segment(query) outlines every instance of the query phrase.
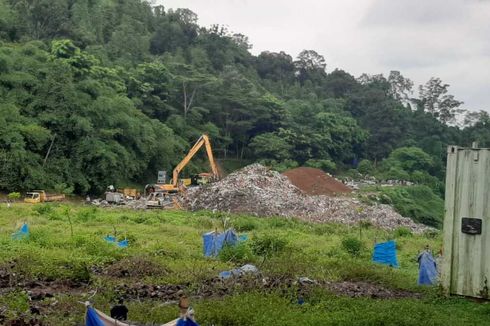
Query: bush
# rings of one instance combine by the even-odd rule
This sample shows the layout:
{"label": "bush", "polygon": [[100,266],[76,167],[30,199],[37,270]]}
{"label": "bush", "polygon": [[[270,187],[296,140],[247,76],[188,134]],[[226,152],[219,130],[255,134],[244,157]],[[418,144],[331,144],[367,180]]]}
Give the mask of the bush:
{"label": "bush", "polygon": [[55,192],[58,193],[69,195],[73,193],[74,189],[74,187],[72,186],[70,186],[64,183],[57,183],[59,184],[55,184],[54,187],[53,186]]}
{"label": "bush", "polygon": [[351,237],[342,240],[342,246],[344,250],[348,253],[353,256],[359,256],[363,248],[363,244],[359,239]]}
{"label": "bush", "polygon": [[359,163],[358,168],[359,173],[366,175],[372,174],[373,170],[374,170],[374,166],[372,162],[368,160],[364,159]]}
{"label": "bush", "polygon": [[42,205],[37,205],[33,207],[33,211],[42,216],[43,215],[48,215],[52,213],[53,213],[54,210],[52,205],[46,204]]}
{"label": "bush", "polygon": [[444,201],[433,192],[431,188],[423,185],[416,185],[418,186],[402,187],[397,187],[383,188],[382,193],[390,199],[392,204],[397,212],[406,217],[411,217],[414,221],[438,228],[442,223],[444,211]]}
{"label": "bush", "polygon": [[91,221],[97,218],[97,212],[98,212],[96,207],[94,207],[87,209],[83,209],[76,213],[76,219],[81,222],[86,222]]}
{"label": "bush", "polygon": [[218,256],[219,259],[224,262],[231,262],[239,264],[247,263],[253,260],[254,256],[250,247],[246,242],[241,242],[234,246],[230,245],[225,245],[220,252]]}
{"label": "bush", "polygon": [[12,192],[8,194],[7,197],[10,200],[16,200],[20,199],[21,195],[19,192]]}
{"label": "bush", "polygon": [[271,256],[274,254],[280,253],[284,251],[288,243],[286,239],[276,236],[278,235],[266,234],[268,235],[256,236],[254,237],[251,243],[252,250],[254,254],[261,256]]}
{"label": "bush", "polygon": [[336,165],[333,161],[324,159],[309,159],[309,160],[305,162],[305,166],[321,169],[321,170],[332,173],[336,171]]}
{"label": "bush", "polygon": [[258,225],[258,223],[252,219],[250,218],[244,217],[240,217],[232,221],[232,224],[237,231],[242,232],[251,231],[257,229]]}
{"label": "bush", "polygon": [[403,227],[398,227],[394,232],[394,236],[397,237],[409,237],[413,235],[410,229]]}

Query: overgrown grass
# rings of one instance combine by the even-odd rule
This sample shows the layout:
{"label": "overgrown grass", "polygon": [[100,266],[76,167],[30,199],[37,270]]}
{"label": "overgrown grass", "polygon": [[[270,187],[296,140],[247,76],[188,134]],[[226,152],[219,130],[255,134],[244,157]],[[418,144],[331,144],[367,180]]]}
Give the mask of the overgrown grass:
{"label": "overgrown grass", "polygon": [[[380,284],[389,288],[410,290],[424,293],[423,300],[405,299],[390,300],[356,299],[336,296],[324,290],[318,290],[308,296],[305,305],[296,305],[295,292],[238,292],[231,296],[206,299],[192,299],[201,325],[297,325],[484,325],[490,314],[489,305],[472,303],[461,299],[447,299],[439,297],[436,290],[417,287],[417,254],[427,244],[437,250],[441,244],[441,235],[412,235],[403,230],[390,232],[369,227],[306,223],[294,219],[260,218],[203,212],[165,211],[133,211],[121,209],[102,209],[72,205],[42,205],[32,206],[17,204],[12,208],[0,207],[0,267],[11,266],[19,279],[40,280],[69,280],[88,283],[86,290],[58,295],[39,303],[47,312],[44,322],[50,325],[73,325],[83,321],[84,307],[77,302],[86,300],[91,292],[97,289],[97,294],[91,299],[98,308],[106,311],[117,296],[113,289],[117,284],[187,284],[191,287],[198,287],[202,281],[216,277],[220,271],[232,269],[246,263],[256,263],[264,277],[297,278],[303,276],[319,280],[337,281],[344,280],[360,280]],[[226,225],[247,233],[249,240],[213,259],[203,257],[201,235],[210,230],[221,229],[226,220]],[[130,301],[130,318],[145,323],[156,323],[171,320],[179,313],[174,305],[164,305],[158,300]],[[136,278],[111,278],[96,272],[118,262],[131,261],[151,262],[152,269],[161,267],[162,273],[155,273]],[[395,238],[398,245],[399,270],[370,263],[371,253],[374,242]],[[15,288],[0,295],[0,311],[6,307],[9,319],[28,310],[29,300],[21,288]],[[15,241],[9,236],[24,222],[28,222],[31,232],[30,239]],[[119,249],[105,242],[103,236],[115,233],[119,239],[130,239],[129,249]]]}

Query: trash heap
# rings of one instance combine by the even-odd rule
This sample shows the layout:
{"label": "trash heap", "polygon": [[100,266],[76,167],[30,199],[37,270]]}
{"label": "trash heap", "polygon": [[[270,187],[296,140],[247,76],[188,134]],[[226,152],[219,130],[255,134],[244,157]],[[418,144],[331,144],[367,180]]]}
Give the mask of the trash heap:
{"label": "trash heap", "polygon": [[184,199],[184,206],[191,210],[208,210],[235,213],[244,213],[259,216],[277,216],[289,218],[296,217],[307,221],[318,222],[333,222],[345,224],[356,224],[361,221],[369,222],[374,225],[389,230],[393,230],[400,227],[405,227],[416,233],[420,233],[430,229],[429,227],[413,222],[410,218],[406,218],[395,212],[391,206],[383,205],[370,206],[348,197],[309,196],[292,184],[287,177],[265,167],[259,164],[252,164],[229,175],[220,181],[201,187],[189,188]]}

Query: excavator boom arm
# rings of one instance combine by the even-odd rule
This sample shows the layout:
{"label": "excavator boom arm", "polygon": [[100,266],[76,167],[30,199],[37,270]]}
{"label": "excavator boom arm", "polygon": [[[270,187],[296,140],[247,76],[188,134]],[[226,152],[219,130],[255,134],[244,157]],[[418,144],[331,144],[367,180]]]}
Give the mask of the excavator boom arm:
{"label": "excavator boom arm", "polygon": [[188,154],[184,158],[175,168],[173,171],[173,176],[172,183],[175,188],[178,184],[179,175],[182,170],[190,161],[203,145],[205,145],[212,172],[215,177],[219,176],[217,167],[214,158],[212,151],[211,144],[208,135],[202,135],[190,150]]}

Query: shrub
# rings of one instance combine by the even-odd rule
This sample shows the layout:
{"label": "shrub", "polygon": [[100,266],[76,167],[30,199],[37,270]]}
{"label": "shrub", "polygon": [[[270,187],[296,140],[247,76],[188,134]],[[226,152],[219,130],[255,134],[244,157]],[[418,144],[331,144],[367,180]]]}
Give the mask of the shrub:
{"label": "shrub", "polygon": [[368,160],[364,159],[359,163],[358,168],[359,173],[366,175],[371,174],[372,174],[373,170],[374,170],[374,166],[372,162]]}
{"label": "shrub", "polygon": [[257,222],[250,218],[244,217],[239,217],[232,222],[232,224],[237,231],[242,232],[251,231],[257,229],[258,225]]}
{"label": "shrub", "polygon": [[224,262],[231,262],[240,264],[250,262],[254,257],[249,245],[244,242],[242,242],[235,245],[236,246],[228,245],[224,246],[220,252],[218,256],[219,259]]}
{"label": "shrub", "polygon": [[33,207],[33,209],[37,214],[42,215],[48,215],[52,213],[53,213],[54,210],[52,205],[46,204],[42,205],[37,205]]}
{"label": "shrub", "polygon": [[359,256],[363,248],[363,244],[359,239],[351,237],[342,240],[342,246],[344,250],[348,253],[353,256]]}
{"label": "shrub", "polygon": [[433,192],[431,188],[421,185],[405,187],[397,187],[383,188],[382,193],[390,199],[392,204],[397,212],[406,217],[411,217],[414,221],[435,227],[440,227],[442,223],[444,211],[444,201]]}
{"label": "shrub", "polygon": [[394,236],[397,237],[408,237],[412,236],[412,233],[410,229],[403,227],[398,227],[394,232]]}
{"label": "shrub", "polygon": [[251,243],[252,250],[254,254],[262,256],[270,256],[284,251],[288,243],[286,239],[279,237],[276,235],[268,234],[266,235],[258,236],[254,237]]}
{"label": "shrub", "polygon": [[336,165],[333,161],[325,159],[310,159],[304,163],[306,166],[315,168],[320,169],[324,171],[332,173],[336,171],[337,166]]}
{"label": "shrub", "polygon": [[78,221],[83,222],[87,222],[96,219],[97,215],[97,208],[95,207],[94,207],[87,209],[83,209],[78,212],[77,211],[76,217]]}
{"label": "shrub", "polygon": [[15,200],[20,199],[21,195],[19,192],[12,192],[8,194],[7,197],[10,200]]}

